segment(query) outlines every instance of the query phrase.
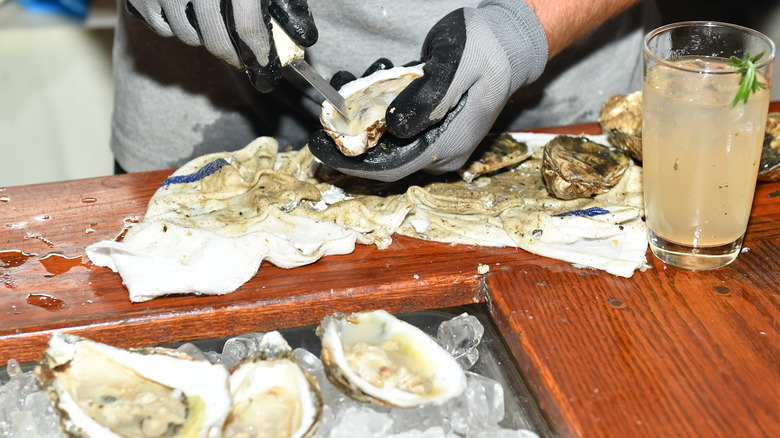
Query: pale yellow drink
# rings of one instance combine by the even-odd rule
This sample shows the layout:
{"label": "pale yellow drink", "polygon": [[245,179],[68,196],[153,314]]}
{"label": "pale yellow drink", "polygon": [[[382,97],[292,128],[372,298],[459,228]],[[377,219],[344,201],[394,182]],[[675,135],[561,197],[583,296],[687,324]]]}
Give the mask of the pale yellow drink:
{"label": "pale yellow drink", "polygon": [[[766,89],[750,95],[747,104],[740,103],[731,109],[731,102],[737,92],[741,76],[722,58],[687,58],[662,64],[651,66],[645,73],[643,92],[643,174],[647,226],[654,235],[672,243],[698,248],[727,245],[741,238],[746,229],[753,197],[764,134],[770,93]],[[759,74],[758,80],[766,84],[766,79]],[[707,71],[698,74],[690,71]]]}
{"label": "pale yellow drink", "polygon": [[[664,263],[693,270],[719,269],[734,261],[740,252],[750,213],[765,130],[776,46],[769,38],[751,29],[726,23],[696,21],[669,24],[649,32],[643,41],[643,163],[645,210],[649,244],[654,255]],[[740,93],[740,85],[744,77],[746,86],[762,83],[765,87],[749,93]],[[745,74],[748,70],[757,74],[754,82]],[[738,61],[739,68],[729,65],[731,57]],[[731,105],[739,94],[739,102]]]}

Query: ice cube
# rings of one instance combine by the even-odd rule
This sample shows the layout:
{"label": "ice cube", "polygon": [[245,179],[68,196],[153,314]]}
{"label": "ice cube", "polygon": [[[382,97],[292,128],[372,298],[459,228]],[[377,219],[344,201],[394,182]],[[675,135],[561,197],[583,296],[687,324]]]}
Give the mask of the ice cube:
{"label": "ice cube", "polygon": [[393,434],[411,430],[427,430],[434,427],[439,427],[446,426],[446,431],[452,431],[452,426],[445,420],[446,410],[445,406],[424,406],[411,409],[390,409],[389,414],[393,420],[394,426],[392,430]]}
{"label": "ice cube", "polygon": [[467,371],[467,387],[463,394],[446,405],[448,409],[447,415],[456,432],[466,434],[474,432],[499,423],[504,417],[504,401],[503,388],[501,384],[492,379]]}
{"label": "ice cube", "polygon": [[13,359],[9,359],[7,363],[6,370],[6,371],[9,376],[9,377],[13,377],[22,373],[21,367],[17,360]]}
{"label": "ice cube", "polygon": [[484,333],[484,327],[475,316],[464,313],[440,324],[437,333],[437,340],[445,350],[451,353],[456,359],[463,369],[469,369],[476,363],[479,357],[479,352],[477,348],[481,340]]}
{"label": "ice cube", "polygon": [[457,435],[452,433],[450,434],[446,433],[441,427],[433,427],[423,430],[414,429],[396,434],[388,435],[388,438],[457,438]]}
{"label": "ice cube", "polygon": [[224,345],[222,353],[222,361],[220,362],[228,366],[232,366],[257,352],[259,344],[258,338],[251,336],[241,336],[228,339]]}
{"label": "ice cube", "polygon": [[338,418],[337,422],[330,432],[329,438],[352,438],[356,437],[373,438],[383,438],[387,436],[388,432],[392,426],[393,421],[388,415],[363,406],[351,407],[343,412]]}
{"label": "ice cube", "polygon": [[497,427],[491,427],[468,434],[468,438],[540,438],[537,434],[531,431],[523,429],[515,430]]}
{"label": "ice cube", "polygon": [[187,343],[180,345],[177,349],[197,360],[209,361],[209,357],[199,348],[195,345],[191,343]]}

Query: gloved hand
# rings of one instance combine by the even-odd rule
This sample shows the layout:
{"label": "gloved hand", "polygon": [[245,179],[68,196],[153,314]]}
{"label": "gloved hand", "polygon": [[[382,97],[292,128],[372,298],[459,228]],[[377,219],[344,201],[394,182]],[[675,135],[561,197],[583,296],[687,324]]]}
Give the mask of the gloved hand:
{"label": "gloved hand", "polygon": [[263,92],[272,91],[281,79],[282,68],[271,31],[271,16],[277,21],[294,42],[303,47],[314,45],[319,35],[306,0],[126,0],[126,7],[131,14],[145,22],[153,31],[164,37],[174,36],[190,46],[204,46],[210,53],[234,67],[245,70],[255,88]]}
{"label": "gloved hand", "polygon": [[385,181],[395,181],[419,170],[441,173],[459,169],[488,132],[511,95],[520,87],[536,80],[544,69],[547,59],[547,40],[541,25],[532,9],[521,0],[484,0],[475,8],[463,8],[450,13],[432,27],[423,44],[421,59],[424,64],[424,76],[415,80],[391,102],[385,115],[388,128],[377,145],[359,157],[347,157],[336,152],[336,146],[323,130],[316,131],[309,139],[309,149],[323,162],[349,175]]}

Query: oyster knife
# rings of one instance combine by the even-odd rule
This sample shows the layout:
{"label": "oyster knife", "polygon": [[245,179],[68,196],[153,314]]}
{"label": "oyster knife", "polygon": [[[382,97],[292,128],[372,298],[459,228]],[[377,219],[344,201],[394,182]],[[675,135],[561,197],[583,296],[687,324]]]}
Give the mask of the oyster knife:
{"label": "oyster knife", "polygon": [[282,67],[289,66],[305,79],[329,102],[348,120],[345,100],[337,90],[308,64],[304,59],[305,49],[294,42],[275,19],[271,18],[271,27],[273,40]]}
{"label": "oyster knife", "polygon": [[325,99],[333,105],[338,112],[348,119],[345,100],[335,88],[312,68],[302,57],[291,61],[287,65],[291,67],[300,75],[309,82],[311,86],[315,88]]}

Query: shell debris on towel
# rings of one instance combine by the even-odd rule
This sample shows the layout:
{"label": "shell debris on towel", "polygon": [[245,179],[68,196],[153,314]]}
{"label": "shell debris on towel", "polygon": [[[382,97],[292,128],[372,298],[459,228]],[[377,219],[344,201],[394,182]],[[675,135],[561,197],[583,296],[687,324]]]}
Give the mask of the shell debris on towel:
{"label": "shell debris on towel", "polygon": [[101,241],[87,247],[87,253],[92,262],[120,273],[133,302],[142,302],[162,295],[189,293],[206,294],[225,294],[233,291],[254,276],[264,259],[282,268],[293,268],[314,262],[324,256],[351,253],[356,243],[389,245],[389,238],[412,206],[399,203],[378,206],[370,200],[346,199],[321,212],[313,207],[322,200],[322,193],[331,187],[308,177],[315,158],[306,150],[286,155],[279,154],[276,139],[264,137],[256,140],[242,150],[199,157],[179,169],[163,183],[151,199],[144,219],[129,230],[122,241]]}
{"label": "shell debris on towel", "polygon": [[[108,240],[94,243],[85,249],[92,263],[118,271],[133,303],[173,294],[227,294],[256,276],[263,260],[285,269],[303,266],[326,256],[351,253],[357,244],[388,248],[395,233],[416,238],[457,244],[517,247],[538,254],[628,277],[645,265],[646,237],[642,218],[641,168],[631,163],[612,189],[591,198],[560,200],[548,195],[541,173],[543,147],[556,135],[514,132],[512,136],[523,145],[507,167],[496,157],[484,160],[486,174],[461,173],[462,178],[424,179],[393,194],[382,194],[382,183],[363,180],[356,186],[324,177],[327,172],[307,149],[281,153],[273,138],[259,138],[240,151],[206,155],[189,162],[168,178],[152,197],[144,219],[130,229],[122,241]],[[605,137],[588,137],[603,142]]]}

